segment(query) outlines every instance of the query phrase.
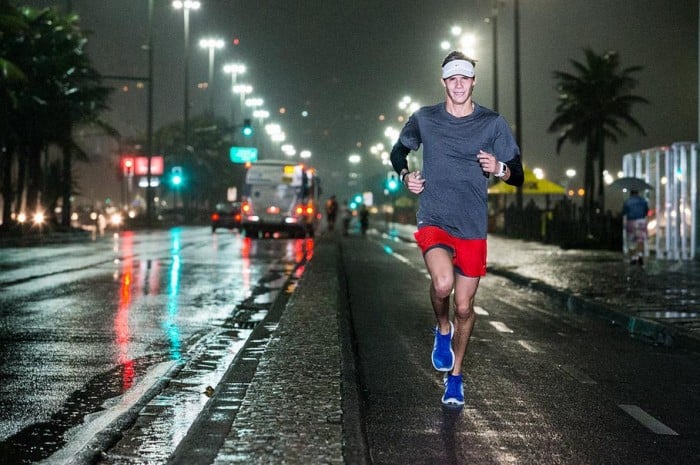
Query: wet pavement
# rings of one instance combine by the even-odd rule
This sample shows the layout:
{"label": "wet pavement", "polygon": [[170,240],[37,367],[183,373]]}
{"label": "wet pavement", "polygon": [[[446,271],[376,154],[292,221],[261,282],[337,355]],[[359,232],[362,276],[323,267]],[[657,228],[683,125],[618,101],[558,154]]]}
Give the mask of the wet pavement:
{"label": "wet pavement", "polygon": [[[347,317],[348,294],[340,268],[339,237],[325,235],[317,241],[314,256],[264,352],[231,428],[223,442],[214,463],[294,464],[371,463],[361,428],[361,404],[351,346],[350,327]],[[700,350],[700,292],[695,284],[700,280],[698,261],[680,262],[649,259],[643,267],[629,265],[619,252],[589,250],[563,250],[555,246],[491,236],[489,240],[489,273],[503,276],[518,284],[563,300],[568,310],[607,320],[620,328],[620,337],[634,337],[651,344]],[[399,227],[387,235],[395,240],[412,241],[412,227]],[[386,232],[373,232],[386,236]]]}
{"label": "wet pavement", "polygon": [[[167,463],[205,464],[364,464],[371,463],[362,425],[362,401],[353,351],[348,308],[351,296],[343,272],[343,260],[353,260],[353,239],[325,233],[316,240],[312,260],[299,274],[300,278],[284,307],[270,312],[275,317],[255,327],[247,344],[241,348],[242,357],[234,363],[207,397],[208,401],[179,445],[171,444],[174,451]],[[564,250],[554,246],[493,236],[489,238],[488,272],[508,279],[516,284],[561,300],[564,310],[604,319],[616,327],[621,338],[632,337],[654,345],[698,351],[700,347],[700,291],[696,284],[700,279],[699,261],[680,262],[649,259],[643,267],[629,265],[619,252],[587,250]],[[137,455],[121,454],[130,448],[128,440],[102,455],[102,463],[123,464],[145,463]],[[372,230],[368,238],[412,242],[412,225],[385,231]],[[147,408],[139,414],[151,415]],[[93,444],[94,451],[102,448]],[[163,376],[166,383],[170,373]]]}

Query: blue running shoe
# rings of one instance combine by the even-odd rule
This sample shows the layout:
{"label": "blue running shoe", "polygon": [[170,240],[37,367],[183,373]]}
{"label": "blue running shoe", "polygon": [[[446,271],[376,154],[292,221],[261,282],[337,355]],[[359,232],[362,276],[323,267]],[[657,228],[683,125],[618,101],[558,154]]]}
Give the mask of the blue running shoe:
{"label": "blue running shoe", "polygon": [[452,322],[450,322],[450,330],[448,334],[444,335],[440,334],[439,330],[439,326],[435,326],[435,336],[434,345],[432,353],[432,363],[435,369],[439,371],[450,371],[453,367],[455,358],[451,343],[454,332],[454,326]]}
{"label": "blue running shoe", "polygon": [[464,406],[464,395],[463,384],[461,375],[451,375],[447,375],[445,392],[442,398],[442,402],[444,405],[457,406]]}

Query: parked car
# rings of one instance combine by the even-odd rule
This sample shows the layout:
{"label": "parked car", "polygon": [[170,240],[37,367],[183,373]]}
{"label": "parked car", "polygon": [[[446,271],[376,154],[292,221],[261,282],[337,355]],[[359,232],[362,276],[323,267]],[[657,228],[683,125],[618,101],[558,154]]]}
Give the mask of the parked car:
{"label": "parked car", "polygon": [[241,226],[241,202],[227,202],[217,204],[215,210],[211,215],[211,220],[212,232],[216,232],[216,228],[226,228],[230,230],[237,229]]}

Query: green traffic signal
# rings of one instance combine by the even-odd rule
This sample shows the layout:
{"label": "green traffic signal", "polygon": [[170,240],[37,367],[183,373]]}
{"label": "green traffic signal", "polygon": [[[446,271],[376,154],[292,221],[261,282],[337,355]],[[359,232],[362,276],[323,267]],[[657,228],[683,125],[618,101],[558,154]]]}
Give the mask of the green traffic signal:
{"label": "green traffic signal", "polygon": [[246,137],[251,137],[254,131],[253,130],[252,124],[250,119],[245,119],[243,125],[242,130],[242,134]]}
{"label": "green traffic signal", "polygon": [[174,186],[178,186],[181,185],[183,180],[181,175],[180,175],[177,174],[172,176],[171,181]]}
{"label": "green traffic signal", "polygon": [[390,192],[394,192],[398,189],[399,185],[398,181],[397,180],[392,178],[387,181],[387,188]]}

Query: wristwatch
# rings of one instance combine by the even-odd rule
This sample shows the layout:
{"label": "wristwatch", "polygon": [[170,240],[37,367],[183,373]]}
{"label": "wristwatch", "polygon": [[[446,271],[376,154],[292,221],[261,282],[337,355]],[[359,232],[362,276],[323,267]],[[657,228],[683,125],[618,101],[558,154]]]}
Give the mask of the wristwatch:
{"label": "wristwatch", "polygon": [[494,176],[501,178],[501,177],[505,176],[507,167],[505,163],[501,162],[499,162],[501,168],[499,172],[498,173],[494,173]]}
{"label": "wristwatch", "polygon": [[399,179],[402,185],[403,183],[404,185],[404,180],[406,176],[410,173],[407,169],[406,171],[402,171],[399,175]]}

